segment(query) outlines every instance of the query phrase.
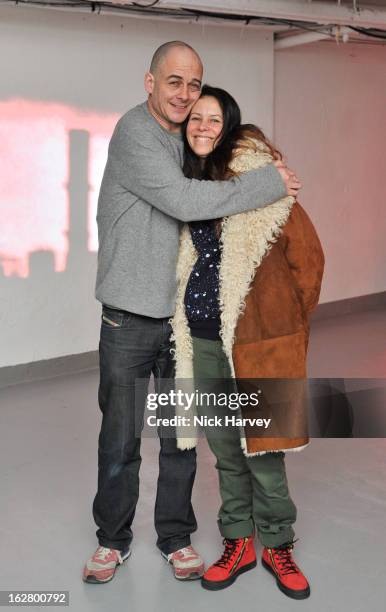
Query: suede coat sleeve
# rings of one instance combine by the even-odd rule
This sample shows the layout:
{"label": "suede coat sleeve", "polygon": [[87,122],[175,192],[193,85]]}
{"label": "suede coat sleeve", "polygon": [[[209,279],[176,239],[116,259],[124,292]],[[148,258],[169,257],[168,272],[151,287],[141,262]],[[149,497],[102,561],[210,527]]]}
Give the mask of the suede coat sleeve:
{"label": "suede coat sleeve", "polygon": [[320,241],[313,225],[308,215],[298,202],[295,202],[287,223],[283,229],[283,242],[285,255],[291,272],[295,281],[295,285],[302,303],[307,314],[311,313],[317,305],[321,288],[324,266],[324,256]]}

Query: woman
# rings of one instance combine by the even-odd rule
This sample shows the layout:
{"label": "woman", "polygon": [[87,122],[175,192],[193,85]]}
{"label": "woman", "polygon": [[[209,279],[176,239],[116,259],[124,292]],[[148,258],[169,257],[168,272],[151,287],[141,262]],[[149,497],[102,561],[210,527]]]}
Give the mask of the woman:
{"label": "woman", "polygon": [[[176,312],[172,322],[175,343],[176,379],[194,378],[195,386],[210,385],[210,379],[223,379],[226,391],[234,389],[234,379],[259,379],[267,405],[283,404],[283,386],[271,380],[284,379],[294,384],[284,391],[291,396],[290,408],[279,413],[279,425],[270,437],[256,436],[250,431],[232,428],[222,437],[216,436],[212,428],[205,427],[209,445],[216,458],[222,502],[217,521],[226,546],[222,557],[207,570],[202,580],[204,588],[216,590],[230,586],[238,576],[256,565],[253,537],[256,530],[264,547],[262,563],[275,577],[279,588],[287,595],[296,599],[308,598],[310,590],[307,580],[293,560],[292,555],[296,509],[289,494],[284,463],[284,451],[302,449],[308,442],[305,421],[304,397],[298,383],[304,377],[309,328],[308,315],[316,305],[319,297],[324,260],[318,237],[306,213],[293,198],[288,197],[266,208],[240,214],[225,219],[191,223],[182,230],[177,274],[179,283]],[[185,155],[184,171],[187,177],[202,179],[230,179],[247,170],[259,167],[281,157],[257,127],[241,125],[240,108],[225,90],[204,86],[200,97],[193,107],[184,129]],[[180,432],[178,444],[182,450],[197,444],[197,437],[188,437]],[[256,408],[249,406],[246,413],[250,416]],[[278,435],[277,430],[288,432],[285,437]],[[213,408],[207,407],[205,413],[214,413]]]}

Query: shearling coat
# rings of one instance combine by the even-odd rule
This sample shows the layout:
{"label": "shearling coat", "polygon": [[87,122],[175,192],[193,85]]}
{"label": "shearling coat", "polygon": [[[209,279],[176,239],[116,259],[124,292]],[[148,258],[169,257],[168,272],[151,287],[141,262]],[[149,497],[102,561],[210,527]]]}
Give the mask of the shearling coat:
{"label": "shearling coat", "polygon": [[[222,250],[219,295],[221,315],[221,329],[220,334],[233,376],[237,379],[259,379],[259,387],[266,402],[278,405],[282,399],[287,402],[287,410],[281,409],[281,420],[276,431],[286,432],[286,436],[256,437],[245,429],[240,431],[241,445],[247,457],[282,450],[299,450],[308,444],[306,398],[305,394],[306,356],[309,334],[308,314],[316,307],[320,292],[324,261],[323,252],[316,232],[306,212],[292,197],[287,197],[267,207],[235,215],[223,220],[220,242]],[[187,224],[182,230],[177,270],[178,288],[175,317],[171,320],[175,345],[176,379],[193,379],[192,341],[185,313],[184,298],[187,283],[197,257]],[[237,150],[230,167],[236,174],[271,163],[272,158],[264,143],[249,139],[248,147]],[[197,443],[196,431],[184,437],[178,433],[179,449],[193,448]],[[276,385],[272,379],[292,379],[287,386],[284,381]],[[251,417],[251,408],[247,409],[247,416]]]}

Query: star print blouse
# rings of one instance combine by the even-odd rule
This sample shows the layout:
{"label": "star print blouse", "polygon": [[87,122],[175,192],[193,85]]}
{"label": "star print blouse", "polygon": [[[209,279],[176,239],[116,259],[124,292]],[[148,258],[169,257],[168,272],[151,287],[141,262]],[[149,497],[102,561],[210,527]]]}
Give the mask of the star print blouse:
{"label": "star print blouse", "polygon": [[189,278],[185,294],[185,305],[186,315],[193,335],[199,335],[203,337],[212,337],[213,334],[206,333],[202,334],[194,333],[197,328],[218,330],[214,337],[218,337],[220,318],[220,311],[218,298],[219,286],[219,269],[221,254],[219,240],[216,235],[214,220],[190,222],[189,226],[192,240],[198,253],[198,257]]}

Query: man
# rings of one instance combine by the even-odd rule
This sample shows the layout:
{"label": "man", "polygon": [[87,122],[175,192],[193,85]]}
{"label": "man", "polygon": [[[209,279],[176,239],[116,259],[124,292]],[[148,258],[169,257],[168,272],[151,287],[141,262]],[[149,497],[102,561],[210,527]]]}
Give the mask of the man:
{"label": "man", "polygon": [[[170,326],[168,321],[174,311],[176,284],[175,278],[180,222],[221,217],[241,212],[271,203],[287,195],[296,195],[300,185],[295,175],[279,164],[252,171],[237,179],[223,182],[187,180],[182,174],[183,147],[179,128],[200,94],[202,74],[202,63],[197,53],[186,43],[174,41],[162,45],[155,53],[145,79],[148,100],[126,113],[118,122],[110,143],[108,159],[100,191],[98,210],[99,245],[96,296],[103,304],[100,346],[100,375],[99,402],[103,417],[99,440],[98,492],[92,505],[99,546],[84,568],[83,577],[86,582],[107,582],[113,578],[116,567],[130,556],[131,527],[138,498],[140,457],[140,439],[136,437],[135,424],[143,415],[145,397],[140,407],[135,400],[136,380],[148,380],[153,372],[157,392],[161,379],[173,378],[174,366],[170,353]],[[191,546],[190,537],[197,527],[191,501],[191,495],[196,469],[195,450],[178,451],[175,438],[161,438],[155,517],[157,544],[164,558],[173,565],[175,577],[182,580],[201,577],[204,570],[203,560]]]}

